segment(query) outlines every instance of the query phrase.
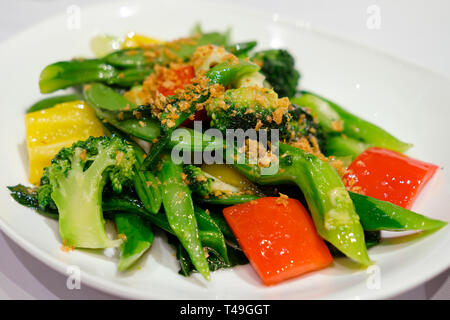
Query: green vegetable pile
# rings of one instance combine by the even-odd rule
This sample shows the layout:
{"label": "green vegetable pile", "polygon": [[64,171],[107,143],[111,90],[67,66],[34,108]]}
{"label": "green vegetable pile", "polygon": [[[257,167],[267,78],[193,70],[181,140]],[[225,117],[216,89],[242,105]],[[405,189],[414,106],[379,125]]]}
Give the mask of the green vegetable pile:
{"label": "green vegetable pile", "polygon": [[[210,272],[248,262],[221,213],[223,206],[247,202],[272,194],[273,186],[296,185],[303,196],[319,234],[336,252],[366,266],[371,264],[366,248],[378,244],[381,230],[429,230],[438,228],[445,224],[388,203],[347,191],[335,169],[318,155],[294,146],[301,141],[316,144],[325,155],[337,158],[354,158],[371,145],[403,152],[411,147],[380,128],[350,113],[331,101],[310,92],[298,90],[299,73],[295,68],[293,56],[285,49],[274,49],[252,53],[257,42],[230,44],[228,33],[204,33],[197,29],[197,34],[190,41],[182,40],[148,47],[115,51],[102,58],[59,62],[49,65],[42,71],[39,84],[42,94],[72,87],[77,93],[47,98],[33,105],[28,111],[36,111],[51,107],[57,103],[81,98],[94,108],[97,115],[107,129],[107,136],[80,141],[60,151],[46,169],[39,187],[9,186],[12,197],[19,203],[59,221],[59,232],[64,245],[80,248],[99,248],[118,247],[120,251],[119,271],[127,271],[153,245],[155,228],[162,230],[173,247],[180,265],[180,273],[187,276],[196,270],[206,279],[210,279]],[[170,67],[172,63],[188,63],[198,48],[206,45],[223,46],[229,58],[210,66],[203,75],[207,81],[201,91],[188,86],[185,91],[166,97],[163,110],[156,103],[130,101],[124,93],[130,90],[139,90],[147,78],[156,72],[156,66]],[[271,151],[278,150],[278,170],[270,175],[262,174],[263,166],[251,162],[250,155],[241,152],[238,145],[229,146],[225,140],[208,135],[207,128],[215,128],[224,133],[231,129],[279,130],[280,143],[271,145]],[[232,166],[254,184],[254,189],[246,192],[195,165],[176,162],[171,155],[174,150],[196,152],[225,152],[234,156],[239,153],[245,160]],[[209,119],[201,132],[186,127],[187,140],[175,138],[175,130],[196,113],[199,105],[203,106]],[[114,221],[118,235],[113,239],[105,233],[105,220]],[[148,154],[141,146],[143,140],[151,145]],[[218,86],[224,91],[222,95],[213,95]]]}

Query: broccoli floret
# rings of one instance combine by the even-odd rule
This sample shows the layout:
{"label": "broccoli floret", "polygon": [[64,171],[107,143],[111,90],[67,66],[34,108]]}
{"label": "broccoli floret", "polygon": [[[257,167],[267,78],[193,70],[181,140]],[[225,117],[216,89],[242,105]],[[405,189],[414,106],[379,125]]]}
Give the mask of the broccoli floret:
{"label": "broccoli floret", "polygon": [[300,75],[298,71],[294,68],[295,61],[292,55],[288,51],[281,49],[272,49],[258,52],[252,58],[256,63],[261,64],[261,68],[260,72],[266,77],[266,81],[270,84],[280,97],[291,97],[295,95]]}
{"label": "broccoli floret", "polygon": [[287,143],[293,143],[304,137],[309,141],[315,143],[322,147],[324,143],[324,136],[321,128],[308,111],[304,108],[291,104],[287,98],[279,99],[277,94],[271,89],[256,87],[247,87],[227,90],[222,98],[217,98],[210,104],[206,108],[208,115],[211,119],[211,126],[225,133],[227,129],[243,129],[244,131],[248,129],[279,129],[279,139]]}
{"label": "broccoli floret", "polygon": [[292,143],[304,137],[311,143],[317,143],[321,151],[325,146],[325,138],[324,133],[322,128],[319,124],[308,111],[307,109],[295,105],[291,105],[293,106],[289,111],[291,118],[290,124],[291,136],[285,141],[288,143]]}
{"label": "broccoli floret", "polygon": [[211,103],[206,106],[207,113],[211,120],[210,125],[225,133],[227,129],[243,129],[244,131],[250,129],[279,129],[280,138],[289,136],[289,122],[291,118],[289,111],[289,102],[283,99],[278,99],[278,95],[274,91],[270,89],[258,87],[243,87],[241,88],[227,90],[223,96],[215,99]]}
{"label": "broccoli floret", "polygon": [[192,192],[200,196],[204,197],[209,195],[212,191],[212,184],[213,180],[211,177],[207,177],[199,167],[192,165],[185,165],[183,168],[184,173],[187,175],[185,180],[189,186]]}
{"label": "broccoli floret", "polygon": [[134,175],[133,167],[136,161],[133,148],[117,137],[91,137],[84,141],[78,141],[70,147],[61,149],[52,161],[51,165],[45,169],[37,195],[40,207],[48,207],[53,201],[59,211],[59,231],[64,245],[83,248],[103,248],[116,246],[120,244],[122,240],[112,240],[107,237],[105,230],[102,212],[102,193],[107,182],[115,192],[121,192],[123,185],[127,184]]}

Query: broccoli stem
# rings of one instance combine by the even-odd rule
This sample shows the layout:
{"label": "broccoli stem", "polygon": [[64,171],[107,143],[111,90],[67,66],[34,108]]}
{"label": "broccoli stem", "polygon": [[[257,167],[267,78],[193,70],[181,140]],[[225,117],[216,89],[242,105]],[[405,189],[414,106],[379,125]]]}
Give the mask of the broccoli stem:
{"label": "broccoli stem", "polygon": [[192,262],[198,271],[202,274],[205,279],[210,279],[210,274],[208,265],[199,236],[198,227],[194,212],[194,208],[189,187],[185,184],[182,178],[183,169],[181,165],[177,165],[173,163],[169,155],[164,155],[161,164],[161,169],[158,173],[158,177],[161,182],[162,199],[168,222],[175,234],[189,254]]}
{"label": "broccoli stem", "polygon": [[[102,193],[105,182],[105,178],[102,173],[107,167],[116,165],[116,160],[111,158],[108,153],[100,153],[88,169],[84,171],[78,160],[72,161],[72,167],[65,178],[62,172],[60,176],[50,177],[52,185],[58,185],[58,188],[53,188],[52,197],[58,209],[59,215],[59,231],[64,245],[71,245],[78,248],[100,248],[115,247],[121,244],[121,239],[113,240],[109,239],[105,231],[102,207]],[[82,152],[82,148],[76,148],[74,158],[80,158]]]}
{"label": "broccoli stem", "polygon": [[317,230],[320,236],[332,244],[350,258],[366,266],[371,263],[367,253],[364,238],[364,233],[352,201],[337,172],[327,163],[314,156],[294,147],[280,143],[280,170],[275,175],[261,175],[259,167],[246,164],[236,164],[235,167],[249,179],[259,184],[267,184],[294,183],[298,185],[304,194]]}
{"label": "broccoli stem", "polygon": [[302,95],[292,98],[291,102],[298,105],[309,108],[314,117],[318,120],[320,124],[327,133],[342,133],[350,137],[357,139],[374,146],[385,148],[400,152],[404,152],[409,149],[412,145],[401,141],[390,134],[381,128],[352,114],[336,104],[317,95],[303,90]]}

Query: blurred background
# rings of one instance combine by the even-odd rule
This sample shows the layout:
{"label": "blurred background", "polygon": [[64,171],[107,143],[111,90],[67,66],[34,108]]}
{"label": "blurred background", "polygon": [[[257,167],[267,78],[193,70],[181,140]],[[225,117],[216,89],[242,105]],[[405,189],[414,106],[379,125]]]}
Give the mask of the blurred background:
{"label": "blurred background", "polygon": [[[280,18],[298,21],[302,25],[331,33],[343,38],[358,42],[390,54],[450,78],[450,16],[450,0],[336,0],[209,0],[242,6],[279,16]],[[66,290],[66,276],[57,273],[31,256],[20,248],[0,231],[0,251],[2,255],[0,262],[0,299],[114,299],[114,297],[83,285],[81,290]],[[54,15],[66,14],[69,7],[76,4],[82,9],[95,3],[110,2],[115,0],[0,0],[0,42]],[[450,299],[450,269],[418,287],[394,298],[396,299]]]}

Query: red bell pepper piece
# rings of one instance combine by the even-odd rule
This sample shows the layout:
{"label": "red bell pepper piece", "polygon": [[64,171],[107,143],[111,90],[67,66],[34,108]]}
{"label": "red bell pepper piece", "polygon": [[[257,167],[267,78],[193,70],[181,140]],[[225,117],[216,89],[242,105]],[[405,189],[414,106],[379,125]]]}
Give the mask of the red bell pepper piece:
{"label": "red bell pepper piece", "polygon": [[[187,65],[185,66],[179,67],[171,69],[173,73],[172,78],[167,82],[163,80],[162,84],[158,87],[158,91],[165,96],[174,95],[176,90],[182,88],[186,85],[190,83],[195,76],[195,69],[191,66]],[[192,127],[194,121],[207,121],[208,118],[204,109],[195,112],[193,120],[189,119],[185,120],[181,125],[187,127]]]}
{"label": "red bell pepper piece", "polygon": [[326,245],[317,233],[313,223],[307,211],[298,200],[273,197],[267,197],[246,203],[225,208],[223,212],[226,220],[230,226],[246,256],[261,278],[265,285],[272,285],[287,279],[328,266],[332,261],[332,257]]}
{"label": "red bell pepper piece", "polygon": [[418,194],[435,173],[438,168],[438,166],[411,158],[397,152],[377,147],[372,147],[360,154],[351,164],[348,168],[348,172],[343,178],[346,187],[351,191],[392,203],[405,208],[410,209]]}
{"label": "red bell pepper piece", "polygon": [[172,73],[171,79],[161,79],[164,81],[158,86],[158,91],[162,94],[167,97],[167,96],[174,95],[176,90],[182,88],[186,85],[190,83],[195,74],[194,68],[189,65],[185,65],[187,66],[183,66],[171,69]]}

